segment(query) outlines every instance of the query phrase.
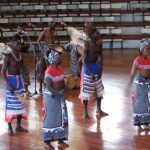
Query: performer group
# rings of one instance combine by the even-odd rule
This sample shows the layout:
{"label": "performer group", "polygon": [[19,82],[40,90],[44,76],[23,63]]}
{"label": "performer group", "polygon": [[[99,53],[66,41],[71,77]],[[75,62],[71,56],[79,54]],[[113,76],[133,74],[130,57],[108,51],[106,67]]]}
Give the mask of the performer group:
{"label": "performer group", "polygon": [[[45,147],[49,148],[53,148],[51,143],[54,141],[58,141],[58,145],[64,147],[69,147],[65,140],[68,140],[68,118],[67,107],[64,93],[66,89],[65,86],[63,69],[61,66],[61,56],[64,50],[60,48],[56,48],[55,37],[55,29],[56,23],[52,21],[48,23],[48,27],[43,30],[38,38],[37,43],[41,51],[41,57],[38,62],[36,67],[37,71],[37,77],[39,84],[39,93],[43,95],[43,106],[42,110],[43,128],[43,138]],[[88,103],[91,99],[97,102],[96,116],[109,115],[101,109],[101,102],[103,98],[104,86],[102,81],[103,65],[103,59],[102,42],[99,31],[94,26],[92,23],[88,22],[84,24],[84,29],[83,33],[75,34],[76,35],[71,34],[71,40],[74,41],[67,44],[66,48],[70,50],[71,65],[70,72],[72,76],[79,77],[81,81],[79,97],[84,107],[83,119],[89,119],[90,117],[88,113]],[[25,100],[25,95],[30,96],[31,94],[28,89],[30,83],[28,63],[28,56],[27,52],[30,44],[24,34],[25,30],[22,25],[18,25],[17,32],[13,37],[9,45],[12,50],[11,53],[5,55],[2,71],[3,78],[6,82],[6,108],[5,119],[8,124],[8,132],[10,136],[14,135],[13,129],[11,123],[13,119],[17,119],[16,131],[21,132],[27,132],[29,131],[21,126],[21,119],[27,119]],[[131,72],[129,85],[133,85],[132,95],[133,99],[133,120],[135,126],[148,125],[150,124],[150,57],[150,41],[146,40],[142,40],[140,43],[139,54],[134,61]],[[42,46],[42,41],[44,41],[44,46]],[[77,40],[73,40],[74,37]]]}

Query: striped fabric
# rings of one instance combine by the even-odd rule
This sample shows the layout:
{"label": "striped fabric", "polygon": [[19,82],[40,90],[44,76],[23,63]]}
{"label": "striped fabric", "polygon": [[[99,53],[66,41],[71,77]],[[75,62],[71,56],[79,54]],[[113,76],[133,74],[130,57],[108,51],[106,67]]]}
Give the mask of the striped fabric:
{"label": "striped fabric", "polygon": [[[84,71],[84,66],[82,69],[81,82],[80,93],[79,98],[82,100],[91,100],[101,97],[103,97],[104,89],[104,87],[101,79],[98,79],[98,74],[94,74],[95,80],[93,80],[91,76],[86,74],[86,71]],[[95,68],[96,70],[99,68]]]}
{"label": "striped fabric", "polygon": [[78,56],[76,49],[76,46],[74,46],[71,51],[70,53],[71,61],[71,67],[70,71],[73,76],[79,76],[79,73],[77,67],[77,63],[79,58],[79,54]]}
{"label": "striped fabric", "polygon": [[7,86],[6,87],[6,91],[5,89],[6,95],[6,114],[5,119],[7,122],[11,122],[12,119],[16,118],[16,116],[22,114],[20,115],[24,115],[23,118],[26,119],[26,115],[25,104],[22,104],[19,100],[16,94],[14,93],[16,93],[21,96],[24,96],[24,91],[22,81],[22,77],[20,76],[13,76],[8,75],[8,79],[11,84],[13,87],[15,91],[13,94],[12,94]]}

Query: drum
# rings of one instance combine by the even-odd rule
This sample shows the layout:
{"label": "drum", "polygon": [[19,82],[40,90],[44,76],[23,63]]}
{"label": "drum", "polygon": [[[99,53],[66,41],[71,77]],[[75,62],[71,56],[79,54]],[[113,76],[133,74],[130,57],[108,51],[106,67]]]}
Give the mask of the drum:
{"label": "drum", "polygon": [[55,48],[54,46],[54,50],[60,53],[64,52],[63,51],[63,48],[59,46],[56,46]]}
{"label": "drum", "polygon": [[75,81],[75,88],[80,88],[80,77],[74,77]]}
{"label": "drum", "polygon": [[69,75],[65,77],[65,84],[68,89],[74,89],[75,87],[75,80],[73,76],[71,75]]}

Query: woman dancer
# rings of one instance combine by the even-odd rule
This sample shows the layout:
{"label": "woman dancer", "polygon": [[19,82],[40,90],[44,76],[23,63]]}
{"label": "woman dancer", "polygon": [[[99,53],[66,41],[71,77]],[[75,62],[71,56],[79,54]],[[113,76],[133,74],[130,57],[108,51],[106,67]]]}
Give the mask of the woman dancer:
{"label": "woman dancer", "polygon": [[141,128],[141,125],[146,125],[150,124],[150,102],[149,104],[150,98],[150,41],[146,40],[142,40],[140,43],[140,45],[139,52],[140,52],[139,56],[136,57],[133,63],[131,72],[130,77],[130,85],[133,81],[133,116],[134,126],[137,126]]}
{"label": "woman dancer", "polygon": [[64,87],[65,89],[64,80],[64,75],[62,69],[60,65],[61,64],[60,57],[60,53],[53,51],[48,54],[47,59],[49,63],[50,64],[46,70],[45,77],[45,85],[46,87],[44,92],[44,96],[43,103],[44,101],[43,116],[43,135],[44,139],[45,147],[49,148],[53,148],[53,146],[51,144],[52,141],[58,141],[59,146],[65,147],[69,146],[63,141],[68,139],[68,121],[67,108],[64,95]]}

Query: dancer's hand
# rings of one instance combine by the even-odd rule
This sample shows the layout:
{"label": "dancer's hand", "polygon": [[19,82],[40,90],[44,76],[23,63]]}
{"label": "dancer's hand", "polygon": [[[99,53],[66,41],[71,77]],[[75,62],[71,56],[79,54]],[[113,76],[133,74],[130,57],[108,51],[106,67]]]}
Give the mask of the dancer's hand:
{"label": "dancer's hand", "polygon": [[56,94],[56,92],[55,91],[51,91],[52,95],[53,98]]}
{"label": "dancer's hand", "polygon": [[55,94],[52,94],[52,97],[55,97]]}
{"label": "dancer's hand", "polygon": [[58,94],[59,91],[58,90],[54,90],[52,93],[52,95],[53,97]]}
{"label": "dancer's hand", "polygon": [[11,93],[14,94],[14,89],[9,83],[8,87]]}
{"label": "dancer's hand", "polygon": [[92,74],[91,73],[92,80],[95,80],[95,76]]}
{"label": "dancer's hand", "polygon": [[101,79],[102,74],[100,74],[97,76],[97,80]]}

